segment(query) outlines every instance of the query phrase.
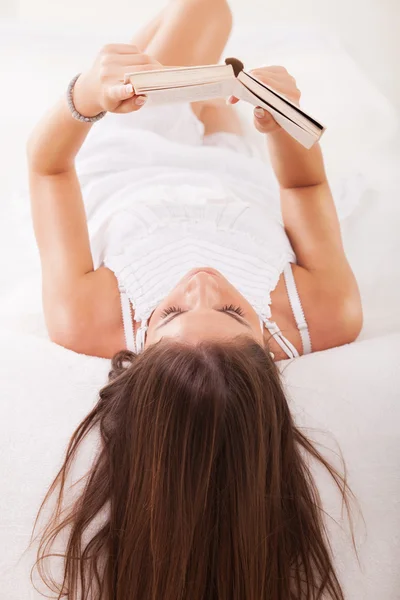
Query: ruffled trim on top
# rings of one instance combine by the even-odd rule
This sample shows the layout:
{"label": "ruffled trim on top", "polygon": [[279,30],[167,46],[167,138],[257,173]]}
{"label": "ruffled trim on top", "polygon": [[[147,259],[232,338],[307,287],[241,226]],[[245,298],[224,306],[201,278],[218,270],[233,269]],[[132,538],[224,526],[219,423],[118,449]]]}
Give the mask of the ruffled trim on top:
{"label": "ruffled trim on top", "polygon": [[[244,267],[248,265],[259,271],[265,279],[266,286],[261,295],[253,295],[238,282],[232,282],[230,276],[226,276],[245,297],[264,321],[271,318],[271,293],[275,289],[284,268],[288,262],[296,263],[296,258],[289,242],[282,244],[283,235],[279,232],[280,243],[277,250],[267,244],[268,240],[262,240],[249,232],[237,231],[208,222],[196,221],[187,222],[182,220],[177,222],[159,223],[153,225],[147,234],[124,246],[122,252],[105,256],[104,264],[114,272],[119,282],[125,289],[135,310],[135,321],[140,322],[148,319],[153,311],[167,294],[186,273],[191,268],[198,266],[206,266],[203,262],[191,264],[177,275],[180,265],[185,264],[185,259],[191,251],[195,253],[214,253],[221,256],[221,262],[234,259],[235,253],[239,253],[242,259],[246,257],[243,263]],[[148,301],[139,302],[134,296],[140,290],[139,297],[147,298],[142,289],[143,282],[138,275],[138,271],[146,266],[131,261],[135,255],[168,263],[168,256],[176,257],[174,265],[175,275],[171,275],[171,283],[155,294],[148,306],[142,308],[141,303],[148,304]],[[219,268],[224,274],[230,269]],[[154,236],[160,232],[159,240]],[[213,263],[219,265],[219,258]]]}

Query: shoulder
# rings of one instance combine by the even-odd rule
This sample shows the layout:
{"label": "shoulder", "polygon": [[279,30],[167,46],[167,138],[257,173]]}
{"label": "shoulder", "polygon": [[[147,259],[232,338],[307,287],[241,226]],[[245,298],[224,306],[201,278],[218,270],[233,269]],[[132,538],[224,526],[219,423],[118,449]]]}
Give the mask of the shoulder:
{"label": "shoulder", "polygon": [[[363,321],[362,307],[358,287],[353,278],[347,278],[346,273],[337,273],[334,278],[330,272],[322,272],[314,273],[292,263],[292,271],[310,334],[313,351],[319,351],[353,342],[361,332]],[[300,337],[288,297],[283,273],[277,287],[271,295],[273,318],[281,329],[298,350],[302,354],[302,347]]]}
{"label": "shoulder", "polygon": [[116,277],[112,271],[104,266],[83,276],[77,283],[67,298],[61,303],[53,305],[46,318],[49,334],[52,341],[78,353],[105,358],[110,358],[117,352],[124,348],[125,344],[120,299],[120,294]]}

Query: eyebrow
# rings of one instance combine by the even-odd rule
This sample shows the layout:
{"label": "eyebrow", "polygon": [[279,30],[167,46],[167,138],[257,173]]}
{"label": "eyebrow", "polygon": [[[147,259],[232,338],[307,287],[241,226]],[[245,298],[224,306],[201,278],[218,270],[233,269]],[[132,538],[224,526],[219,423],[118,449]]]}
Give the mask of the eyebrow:
{"label": "eyebrow", "polygon": [[[243,319],[239,316],[239,315],[218,309],[215,309],[216,311],[226,315],[234,319],[248,328],[251,329],[251,326]],[[182,311],[176,313],[170,318],[156,327],[155,330],[156,331],[170,323],[172,321],[179,316],[188,312],[190,311]]]}

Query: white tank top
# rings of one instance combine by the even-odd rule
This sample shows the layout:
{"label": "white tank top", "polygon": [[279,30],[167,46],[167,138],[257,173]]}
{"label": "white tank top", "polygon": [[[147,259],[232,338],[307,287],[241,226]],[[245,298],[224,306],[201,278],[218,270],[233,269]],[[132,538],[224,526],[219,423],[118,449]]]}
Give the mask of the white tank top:
{"label": "white tank top", "polygon": [[[130,115],[109,115],[92,129],[76,163],[85,203],[95,269],[103,264],[114,272],[120,287],[127,348],[142,352],[149,316],[189,270],[206,265],[219,270],[249,302],[259,317],[261,326],[266,325],[289,357],[298,356],[298,352],[271,321],[271,294],[284,271],[293,299],[296,290],[287,268],[296,258],[282,223],[278,187],[270,166],[251,153],[242,138],[228,134],[209,135],[205,145],[203,138],[204,129],[188,106],[170,105]],[[135,320],[141,323],[137,340],[133,339],[129,300],[135,311]]]}
{"label": "white tank top", "polygon": [[127,347],[136,351],[143,350],[145,335],[150,315],[190,269],[203,266],[210,266],[220,271],[239,291],[249,302],[259,316],[261,325],[265,325],[283,344],[283,349],[289,357],[298,356],[298,352],[271,321],[270,296],[286,266],[295,260],[295,256],[281,224],[256,207],[221,192],[219,198],[215,189],[195,188],[187,186],[173,187],[151,187],[141,197],[141,201],[115,215],[111,222],[108,243],[103,262],[117,277],[121,293],[129,299],[135,311],[135,320],[141,324],[137,341],[133,341],[129,332],[133,330],[124,298],[122,300]]}

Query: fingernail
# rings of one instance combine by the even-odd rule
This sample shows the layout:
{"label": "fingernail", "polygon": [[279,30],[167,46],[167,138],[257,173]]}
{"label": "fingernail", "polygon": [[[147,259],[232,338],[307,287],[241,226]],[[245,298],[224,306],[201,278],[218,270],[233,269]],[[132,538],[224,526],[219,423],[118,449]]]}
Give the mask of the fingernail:
{"label": "fingernail", "polygon": [[144,105],[147,99],[147,97],[145,96],[137,96],[139,97],[135,98],[135,104],[139,106],[140,106]]}
{"label": "fingernail", "polygon": [[255,116],[260,119],[264,118],[265,114],[265,110],[261,108],[255,108],[254,111]]}
{"label": "fingernail", "polygon": [[133,85],[131,84],[127,84],[126,86],[125,84],[125,89],[127,93],[132,93],[133,91]]}

